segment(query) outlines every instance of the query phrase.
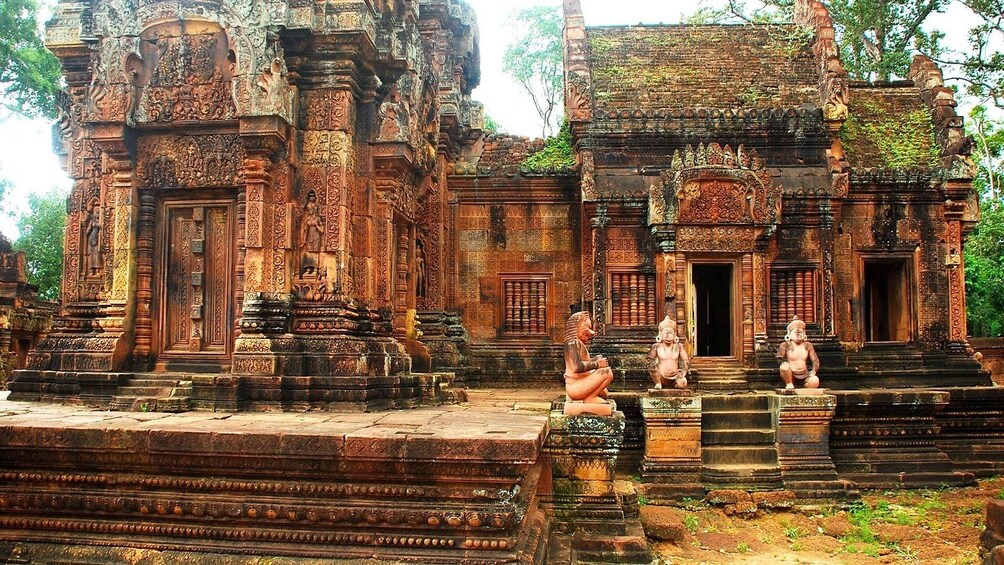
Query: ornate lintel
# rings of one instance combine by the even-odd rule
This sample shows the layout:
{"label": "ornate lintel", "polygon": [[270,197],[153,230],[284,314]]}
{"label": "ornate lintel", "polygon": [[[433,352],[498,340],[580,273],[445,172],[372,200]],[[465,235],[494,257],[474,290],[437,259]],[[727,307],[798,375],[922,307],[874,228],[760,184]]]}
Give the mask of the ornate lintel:
{"label": "ornate lintel", "polygon": [[135,129],[123,124],[111,123],[107,124],[94,124],[88,127],[87,137],[105,152],[111,155],[126,156],[130,159],[135,158],[137,133]]}

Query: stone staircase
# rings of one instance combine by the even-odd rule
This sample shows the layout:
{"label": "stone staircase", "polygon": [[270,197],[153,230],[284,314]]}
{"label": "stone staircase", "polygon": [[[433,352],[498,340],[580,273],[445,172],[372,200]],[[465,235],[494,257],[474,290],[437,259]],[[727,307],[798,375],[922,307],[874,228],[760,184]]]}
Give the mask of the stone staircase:
{"label": "stone staircase", "polygon": [[778,463],[775,433],[768,395],[758,394],[741,394],[737,395],[702,395],[701,437],[702,447],[702,481],[708,491],[719,489],[733,489],[750,491],[783,490],[780,467]]}
{"label": "stone staircase", "polygon": [[744,369],[736,358],[730,357],[697,357],[692,360],[691,367],[691,373],[697,374],[696,385],[697,390],[703,393],[720,393],[724,394],[749,391],[749,387]]}
{"label": "stone staircase", "polygon": [[125,411],[156,412],[184,412],[190,410],[190,398],[192,394],[192,375],[182,373],[161,373],[139,373],[130,378],[124,386],[119,386],[110,406],[110,410]]}

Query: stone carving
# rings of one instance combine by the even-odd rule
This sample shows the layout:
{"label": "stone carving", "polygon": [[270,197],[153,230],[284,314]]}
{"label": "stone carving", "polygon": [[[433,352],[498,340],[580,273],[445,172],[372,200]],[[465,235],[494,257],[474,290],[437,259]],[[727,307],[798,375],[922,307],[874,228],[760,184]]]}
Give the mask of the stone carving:
{"label": "stone carving", "polygon": [[[565,354],[565,371],[564,375],[567,399],[565,411],[567,415],[571,411],[609,415],[611,411],[611,405],[606,399],[608,392],[607,388],[613,380],[613,374],[609,366],[609,361],[602,356],[590,357],[586,345],[595,334],[591,318],[587,312],[581,311],[573,314],[567,319],[564,350]],[[579,406],[571,408],[572,401],[576,401],[588,406]]]}
{"label": "stone carving", "polygon": [[787,327],[787,334],[784,342],[780,345],[777,356],[780,361],[780,373],[786,389],[794,389],[796,380],[803,388],[814,389],[819,387],[820,381],[817,375],[820,366],[820,362],[812,344],[806,340],[805,323],[796,316]]}
{"label": "stone carving", "polygon": [[416,239],[415,244],[415,274],[416,296],[424,299],[427,295],[428,280],[426,268],[426,259],[425,246],[422,240]]}
{"label": "stone carving", "polygon": [[100,201],[96,198],[89,203],[87,213],[83,223],[84,245],[84,262],[86,270],[84,274],[86,278],[100,278],[102,267],[101,231],[102,233]]}
{"label": "stone carving", "polygon": [[659,323],[658,328],[659,332],[656,338],[656,342],[652,347],[647,356],[650,363],[649,370],[655,389],[662,389],[664,385],[672,383],[676,388],[686,388],[688,382],[686,377],[689,370],[689,357],[677,334],[677,323],[667,314],[663,321]]}
{"label": "stone carving", "polygon": [[379,108],[378,115],[380,126],[376,138],[381,141],[406,141],[407,123],[408,110],[403,100],[399,87],[394,85],[387,94],[385,99]]}
{"label": "stone carving", "polygon": [[757,153],[740,145],[735,151],[728,145],[722,146],[715,142],[706,146],[702,143],[695,149],[689,144],[682,153],[678,149],[673,155],[671,167],[661,175],[661,187],[651,187],[649,193],[649,221],[651,225],[679,223],[688,224],[734,224],[775,225],[781,218],[781,187],[773,184],[764,163]]}
{"label": "stone carving", "polygon": [[300,276],[316,275],[318,270],[319,258],[323,240],[324,228],[324,221],[317,200],[317,194],[311,189],[307,194],[300,226],[299,240],[300,256]]}

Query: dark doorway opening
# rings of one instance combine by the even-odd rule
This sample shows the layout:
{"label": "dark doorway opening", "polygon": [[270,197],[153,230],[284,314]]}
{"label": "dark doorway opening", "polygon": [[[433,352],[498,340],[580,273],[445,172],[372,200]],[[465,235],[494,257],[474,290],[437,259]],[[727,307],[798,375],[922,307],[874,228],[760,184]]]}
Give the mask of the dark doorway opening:
{"label": "dark doorway opening", "polygon": [[693,265],[692,278],[696,295],[696,354],[702,356],[732,356],[732,265]]}
{"label": "dark doorway opening", "polygon": [[906,260],[883,260],[881,261],[866,261],[864,267],[863,316],[865,334],[865,341],[874,342],[888,341],[901,342],[911,341],[911,323],[908,288],[908,265]]}

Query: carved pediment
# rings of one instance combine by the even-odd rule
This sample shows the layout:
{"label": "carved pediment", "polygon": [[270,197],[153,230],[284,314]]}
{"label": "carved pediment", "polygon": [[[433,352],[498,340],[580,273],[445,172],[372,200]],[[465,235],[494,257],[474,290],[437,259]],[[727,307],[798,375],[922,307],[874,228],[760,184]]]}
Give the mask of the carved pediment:
{"label": "carved pediment", "polygon": [[722,146],[717,143],[701,144],[695,149],[689,144],[684,151],[675,150],[671,167],[661,173],[659,183],[650,186],[649,203],[649,224],[654,226],[671,224],[690,225],[716,224],[770,226],[776,224],[780,217],[781,199],[781,187],[771,183],[770,175],[758,153],[741,145],[735,151],[728,145]]}

